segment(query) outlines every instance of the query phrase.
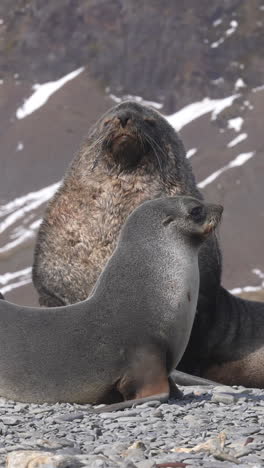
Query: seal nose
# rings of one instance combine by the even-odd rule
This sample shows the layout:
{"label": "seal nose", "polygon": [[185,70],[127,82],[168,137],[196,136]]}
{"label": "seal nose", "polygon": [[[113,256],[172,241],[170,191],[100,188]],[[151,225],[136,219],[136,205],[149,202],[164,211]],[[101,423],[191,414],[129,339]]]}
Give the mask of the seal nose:
{"label": "seal nose", "polygon": [[120,122],[122,127],[125,128],[130,117],[129,113],[124,111],[125,112],[120,113],[118,116],[118,118]]}

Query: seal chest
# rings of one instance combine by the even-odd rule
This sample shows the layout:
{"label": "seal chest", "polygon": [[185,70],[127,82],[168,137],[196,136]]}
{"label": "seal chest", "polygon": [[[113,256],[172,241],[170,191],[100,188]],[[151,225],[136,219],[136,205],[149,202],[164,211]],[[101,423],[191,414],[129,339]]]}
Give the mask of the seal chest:
{"label": "seal chest", "polygon": [[139,206],[128,218],[121,232],[117,247],[98,280],[90,298],[73,305],[56,308],[34,308],[22,307],[0,300],[0,395],[11,399],[35,403],[50,402],[108,403],[132,399],[145,398],[152,395],[169,393],[169,374],[181,357],[189,338],[194,317],[199,286],[198,253],[200,247],[219,222],[222,210],[219,206],[205,204],[191,197],[177,197],[148,201]]}

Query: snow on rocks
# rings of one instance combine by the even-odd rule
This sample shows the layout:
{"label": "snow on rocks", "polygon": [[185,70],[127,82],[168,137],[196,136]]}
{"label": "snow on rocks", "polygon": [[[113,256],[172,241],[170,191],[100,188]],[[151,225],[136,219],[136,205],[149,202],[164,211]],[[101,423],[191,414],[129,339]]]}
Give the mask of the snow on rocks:
{"label": "snow on rocks", "polygon": [[239,132],[241,130],[244,120],[242,117],[238,117],[228,120],[228,128],[231,129],[236,130],[234,131]]}
{"label": "snow on rocks", "polygon": [[24,103],[19,109],[17,109],[16,115],[17,119],[22,119],[26,117],[44,105],[52,95],[68,82],[76,77],[82,72],[84,71],[84,67],[81,67],[58,80],[53,82],[50,82],[42,84],[35,84],[33,87],[34,92]]}
{"label": "snow on rocks", "polygon": [[176,131],[180,131],[183,127],[201,116],[211,112],[211,120],[216,120],[217,116],[226,108],[231,106],[235,100],[241,95],[235,94],[222,99],[211,99],[207,97],[201,101],[195,102],[186,106],[177,112],[171,115],[166,117],[168,121],[176,130]]}
{"label": "snow on rocks", "polygon": [[240,134],[231,141],[228,143],[227,147],[230,148],[234,147],[235,146],[246,139],[248,136],[248,134],[246,133],[242,133]]}
{"label": "snow on rocks", "polygon": [[204,188],[207,185],[211,183],[223,173],[232,168],[241,166],[244,164],[255,155],[255,152],[249,152],[247,153],[243,153],[239,154],[236,158],[226,165],[220,169],[216,171],[210,175],[205,179],[196,185],[200,188]]}
{"label": "snow on rocks", "polygon": [[[131,100],[141,104],[143,105],[150,106],[158,110],[163,108],[163,104],[153,101],[149,101],[139,96],[131,95],[125,95],[121,97],[119,97],[111,93],[110,92],[109,96],[114,102],[118,104],[122,102],[127,100]],[[106,91],[109,92],[109,90],[107,87]]]}
{"label": "snow on rocks", "polygon": [[188,150],[186,154],[186,158],[189,159],[194,155],[197,153],[197,148],[192,148]]}
{"label": "snow on rocks", "polygon": [[246,389],[242,387],[204,387],[196,386],[182,388],[184,399],[163,404],[156,402],[153,406],[149,403],[121,411],[107,413],[94,414],[91,405],[63,404],[46,404],[42,405],[17,403],[0,398],[0,428],[2,435],[0,445],[0,468],[4,467],[8,456],[8,468],[25,468],[31,466],[74,467],[104,467],[151,468],[165,466],[174,462],[174,466],[184,466],[188,464],[208,468],[224,466],[226,468],[233,467],[240,463],[244,467],[263,467],[264,453],[264,390]]}

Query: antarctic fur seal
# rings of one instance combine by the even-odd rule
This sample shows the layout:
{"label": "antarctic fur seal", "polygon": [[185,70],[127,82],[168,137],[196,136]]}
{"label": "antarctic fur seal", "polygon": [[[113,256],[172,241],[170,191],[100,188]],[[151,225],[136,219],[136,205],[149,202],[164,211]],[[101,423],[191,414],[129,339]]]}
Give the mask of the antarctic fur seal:
{"label": "antarctic fur seal", "polygon": [[[189,161],[186,159],[183,145],[176,132],[156,110],[128,100],[116,106],[103,115],[90,131],[87,139],[68,170],[61,186],[49,204],[39,231],[35,248],[33,268],[33,282],[38,292],[40,305],[53,306],[67,305],[87,298],[106,262],[112,253],[117,241],[118,234],[128,215],[144,200],[179,195],[191,195],[202,200],[202,195],[198,191]],[[221,256],[215,236],[211,236],[202,246],[199,259],[201,282],[199,301],[202,307],[210,310],[214,307],[221,274]]]}
{"label": "antarctic fur seal", "polygon": [[168,377],[181,358],[189,339],[196,310],[199,287],[198,251],[203,242],[215,228],[221,218],[222,206],[206,204],[192,197],[176,197],[148,201],[138,207],[128,218],[122,229],[117,247],[96,284],[90,298],[77,304],[54,308],[32,308],[0,301],[0,395],[10,399],[36,403],[51,402],[110,403],[126,400],[144,398],[157,394],[169,395]]}
{"label": "antarctic fur seal", "polygon": [[[49,205],[39,232],[35,250],[33,270],[33,281],[40,298],[40,304],[48,306],[63,305],[83,300],[87,297],[115,246],[119,231],[129,213],[144,200],[181,194],[190,194],[201,199],[190,164],[186,158],[183,145],[176,132],[156,110],[128,100],[109,110],[92,128],[84,145],[74,159],[59,190]],[[220,366],[234,361],[238,367],[242,355],[244,360],[254,342],[257,350],[262,346],[258,334],[262,329],[264,335],[264,304],[256,305],[232,296],[221,286],[221,255],[216,237],[212,235],[202,246],[199,254],[200,286],[197,313],[188,346],[178,366],[179,370],[192,374],[215,379],[225,383],[230,381]],[[254,386],[256,381],[248,371],[248,366],[243,364],[236,374],[235,384]],[[253,321],[252,310],[256,310],[258,329],[253,325],[246,329],[241,326],[249,313]],[[254,361],[255,376],[262,376],[263,360],[258,356]],[[212,374],[206,372],[213,368]]]}

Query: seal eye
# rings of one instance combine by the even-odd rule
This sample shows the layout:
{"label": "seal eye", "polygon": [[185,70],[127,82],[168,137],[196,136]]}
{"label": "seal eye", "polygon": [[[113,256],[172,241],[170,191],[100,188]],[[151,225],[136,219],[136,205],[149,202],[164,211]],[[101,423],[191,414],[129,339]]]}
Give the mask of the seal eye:
{"label": "seal eye", "polygon": [[163,220],[163,225],[165,226],[169,225],[172,221],[174,221],[175,218],[173,216],[169,215]]}
{"label": "seal eye", "polygon": [[144,120],[149,126],[154,128],[155,126],[156,128],[156,124],[155,119],[147,118],[144,119]]}
{"label": "seal eye", "polygon": [[200,206],[195,206],[195,207],[191,209],[190,214],[194,221],[199,222],[203,220],[205,215],[204,207],[199,205]]}

